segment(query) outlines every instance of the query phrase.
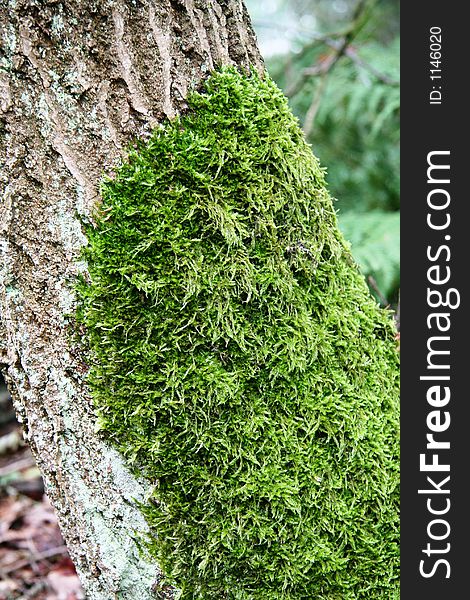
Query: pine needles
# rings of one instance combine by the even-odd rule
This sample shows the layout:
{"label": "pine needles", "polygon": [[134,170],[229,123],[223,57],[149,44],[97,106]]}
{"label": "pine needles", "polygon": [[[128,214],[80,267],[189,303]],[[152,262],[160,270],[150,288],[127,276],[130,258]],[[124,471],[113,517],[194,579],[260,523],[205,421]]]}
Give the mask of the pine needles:
{"label": "pine needles", "polygon": [[147,142],[139,144],[102,189],[103,202],[94,227],[86,227],[89,244],[84,252],[92,282],[80,282],[78,320],[86,326],[91,368],[89,379],[102,431],[155,488],[151,500],[142,508],[154,534],[147,544],[169,580],[182,590],[182,599],[287,600],[398,599],[398,360],[391,318],[374,304],[338,230],[334,209],[325,187],[324,176],[281,92],[268,77],[245,76],[230,68],[212,74],[201,91],[190,95],[187,115],[159,127]]}

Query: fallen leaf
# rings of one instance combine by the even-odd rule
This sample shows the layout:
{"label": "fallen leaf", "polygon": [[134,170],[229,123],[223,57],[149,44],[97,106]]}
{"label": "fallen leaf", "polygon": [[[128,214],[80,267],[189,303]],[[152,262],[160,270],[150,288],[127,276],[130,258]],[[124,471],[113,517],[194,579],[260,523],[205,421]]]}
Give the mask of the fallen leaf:
{"label": "fallen leaf", "polygon": [[56,595],[52,597],[50,595],[47,600],[78,600],[84,598],[79,579],[76,574],[70,574],[64,573],[59,569],[51,571],[47,576],[46,580],[51,590]]}

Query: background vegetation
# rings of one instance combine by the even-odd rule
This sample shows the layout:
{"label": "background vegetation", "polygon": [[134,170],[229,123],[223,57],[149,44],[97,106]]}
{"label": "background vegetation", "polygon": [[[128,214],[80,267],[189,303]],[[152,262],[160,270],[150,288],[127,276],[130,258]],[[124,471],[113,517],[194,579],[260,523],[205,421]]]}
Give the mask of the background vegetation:
{"label": "background vegetation", "polygon": [[338,212],[340,225],[346,238],[351,242],[353,254],[368,279],[372,291],[382,304],[396,306],[399,292],[399,14],[399,0],[362,1],[352,0],[246,0],[270,74],[287,95],[294,113],[298,116],[308,140],[327,171],[327,181]]}

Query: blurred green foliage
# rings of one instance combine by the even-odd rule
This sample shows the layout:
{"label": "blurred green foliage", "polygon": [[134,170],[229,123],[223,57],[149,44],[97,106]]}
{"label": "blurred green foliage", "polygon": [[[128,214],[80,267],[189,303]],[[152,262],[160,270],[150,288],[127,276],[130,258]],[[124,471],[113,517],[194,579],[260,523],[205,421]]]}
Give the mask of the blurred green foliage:
{"label": "blurred green foliage", "polygon": [[[304,127],[308,140],[327,171],[327,180],[331,194],[335,198],[341,229],[352,245],[353,254],[367,278],[372,277],[380,293],[377,298],[394,304],[398,298],[399,280],[399,162],[400,111],[399,64],[399,3],[394,0],[365,3],[364,19],[354,32],[353,16],[358,2],[332,2],[305,0],[287,0],[277,3],[284,16],[287,9],[296,16],[299,28],[290,27],[290,52],[266,58],[267,66],[272,77],[289,97],[292,109]],[[254,26],[263,27],[266,36],[267,21],[254,18]],[[351,28],[353,32],[346,47],[338,51]],[[316,24],[309,31],[302,27],[304,22]],[[329,69],[328,64],[338,52],[340,57]]]}
{"label": "blurred green foliage", "polygon": [[[361,267],[363,272],[368,275],[369,281],[372,285],[372,292],[376,288],[383,294],[389,294],[399,287],[400,254],[399,249],[400,216],[398,211],[388,211],[376,210],[362,213],[358,210],[352,210],[342,213],[340,220],[341,229],[346,238],[350,241],[355,259]],[[379,297],[383,304],[387,302]]]}

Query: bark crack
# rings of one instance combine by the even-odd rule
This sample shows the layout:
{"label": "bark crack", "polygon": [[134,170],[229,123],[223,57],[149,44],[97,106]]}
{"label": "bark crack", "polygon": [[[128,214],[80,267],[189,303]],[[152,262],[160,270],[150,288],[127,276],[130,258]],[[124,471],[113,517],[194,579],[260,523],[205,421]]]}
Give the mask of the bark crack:
{"label": "bark crack", "polygon": [[172,81],[171,72],[172,63],[171,52],[171,35],[167,27],[163,31],[163,26],[159,26],[157,20],[154,6],[150,3],[149,10],[149,21],[153,37],[158,47],[162,64],[162,76],[161,87],[163,91],[162,106],[165,115],[169,118],[175,117],[175,111],[172,103],[171,92],[171,85]]}
{"label": "bark crack", "polygon": [[74,153],[66,141],[66,137],[62,124],[62,116],[60,113],[60,109],[50,90],[51,84],[51,80],[46,70],[41,64],[34,54],[32,41],[28,35],[25,28],[21,28],[20,32],[22,47],[22,52],[39,74],[43,85],[43,94],[48,108],[50,112],[49,119],[49,125],[54,129],[55,133],[51,140],[51,144],[54,149],[61,157],[70,173],[81,187],[85,193],[89,210],[95,205],[98,195],[92,183],[84,174],[85,168],[80,165],[78,157]]}
{"label": "bark crack", "polygon": [[146,102],[140,90],[140,82],[139,77],[134,68],[134,63],[127,45],[124,40],[125,21],[121,12],[116,9],[112,11],[115,30],[115,43],[117,52],[121,66],[121,74],[128,87],[131,105],[135,111],[149,118],[149,122],[152,124],[156,121],[150,116],[150,112]]}

